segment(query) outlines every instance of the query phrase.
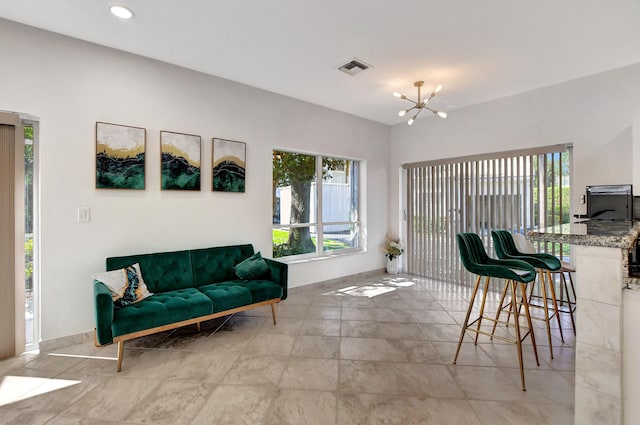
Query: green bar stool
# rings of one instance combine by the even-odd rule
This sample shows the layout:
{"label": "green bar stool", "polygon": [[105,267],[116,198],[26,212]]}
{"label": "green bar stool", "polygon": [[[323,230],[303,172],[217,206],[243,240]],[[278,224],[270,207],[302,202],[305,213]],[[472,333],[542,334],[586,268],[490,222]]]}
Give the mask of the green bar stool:
{"label": "green bar stool", "polygon": [[[536,274],[535,269],[527,263],[519,260],[498,260],[490,258],[487,254],[479,236],[474,233],[460,233],[456,235],[459,251],[463,265],[471,273],[477,275],[453,363],[456,364],[465,334],[469,331],[475,333],[475,342],[477,346],[479,333],[490,336],[516,345],[520,370],[522,389],[526,391],[523,362],[522,345],[523,340],[528,336],[530,337],[537,365],[539,366],[539,362],[526,291],[526,284],[535,280]],[[491,277],[505,280],[505,288],[501,302],[502,305],[507,290],[511,291],[510,312],[507,322],[499,321],[499,310],[495,318],[485,315],[486,298]],[[508,325],[512,313],[514,317],[515,338],[494,335],[497,323]],[[470,322],[471,315],[483,276],[485,279],[479,316]],[[490,333],[482,330],[481,326],[482,320],[488,320],[494,323],[494,331]],[[523,307],[527,322],[527,327],[520,326],[520,312]],[[519,288],[521,296],[517,297]]]}
{"label": "green bar stool", "polygon": [[[560,336],[564,344],[564,339],[555,290],[551,273],[560,270],[561,266],[560,260],[556,257],[548,254],[540,253],[535,254],[523,253],[518,250],[515,244],[513,236],[509,231],[503,230],[495,230],[491,232],[494,243],[494,248],[499,259],[515,259],[523,261],[527,263],[538,270],[538,273],[543,302],[541,306],[531,304],[532,307],[541,307],[544,311],[544,316],[542,319],[546,325],[550,356],[553,360],[553,349],[550,323],[554,316],[557,320]],[[552,306],[549,307],[547,291],[548,289]],[[533,293],[535,282],[531,285],[531,294]],[[500,307],[498,314],[503,310]],[[503,300],[505,295],[503,292]]]}
{"label": "green bar stool", "polygon": [[[575,315],[577,298],[574,284],[572,274],[576,272],[576,268],[573,264],[560,260],[561,266],[559,270],[551,272],[554,275],[558,275],[560,278],[561,289],[560,287],[561,297],[562,298],[564,288],[564,296],[567,299],[558,299],[559,311],[561,313],[569,314],[574,335],[576,334]],[[514,233],[512,236],[519,251],[525,254],[538,253],[533,244],[520,233]],[[541,300],[542,296],[529,294],[529,302],[531,303],[532,298],[537,298]],[[565,276],[568,276],[569,282]],[[568,290],[571,289],[571,294]]]}

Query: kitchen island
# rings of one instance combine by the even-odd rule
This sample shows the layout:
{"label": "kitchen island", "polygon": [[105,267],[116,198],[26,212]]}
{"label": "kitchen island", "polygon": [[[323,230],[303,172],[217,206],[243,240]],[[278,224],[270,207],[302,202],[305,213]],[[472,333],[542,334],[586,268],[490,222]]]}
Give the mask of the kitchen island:
{"label": "kitchen island", "polygon": [[568,243],[572,245],[576,268],[577,311],[576,316],[575,425],[593,424],[630,425],[640,423],[640,405],[637,401],[640,390],[640,334],[636,325],[640,319],[640,279],[629,277],[629,253],[634,249],[640,230],[640,222],[585,221],[529,232],[528,239],[534,241]]}

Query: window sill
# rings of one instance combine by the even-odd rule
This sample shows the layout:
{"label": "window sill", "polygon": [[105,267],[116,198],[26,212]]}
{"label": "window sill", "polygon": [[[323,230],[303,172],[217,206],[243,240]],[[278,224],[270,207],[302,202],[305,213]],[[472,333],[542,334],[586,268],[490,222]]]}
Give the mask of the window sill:
{"label": "window sill", "polygon": [[300,264],[331,259],[339,258],[349,256],[365,254],[367,251],[363,249],[354,249],[347,251],[343,251],[339,253],[325,253],[318,255],[310,256],[306,256],[301,258],[289,257],[284,257],[274,258],[274,260],[282,262],[288,264]]}

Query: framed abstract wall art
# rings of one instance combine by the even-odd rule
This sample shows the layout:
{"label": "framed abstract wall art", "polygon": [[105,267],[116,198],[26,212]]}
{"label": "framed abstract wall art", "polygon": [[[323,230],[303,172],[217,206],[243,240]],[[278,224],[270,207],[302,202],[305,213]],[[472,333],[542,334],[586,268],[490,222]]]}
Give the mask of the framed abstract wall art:
{"label": "framed abstract wall art", "polygon": [[201,136],[184,134],[165,131],[160,131],[161,155],[161,190],[188,190],[199,191],[201,187]]}
{"label": "framed abstract wall art", "polygon": [[213,138],[213,149],[212,156],[213,174],[212,179],[213,183],[212,188],[213,191],[233,192],[245,192],[246,149],[246,143],[222,139]]}
{"label": "framed abstract wall art", "polygon": [[146,129],[142,128],[100,122],[96,122],[96,189],[130,189],[145,190],[145,163]]}

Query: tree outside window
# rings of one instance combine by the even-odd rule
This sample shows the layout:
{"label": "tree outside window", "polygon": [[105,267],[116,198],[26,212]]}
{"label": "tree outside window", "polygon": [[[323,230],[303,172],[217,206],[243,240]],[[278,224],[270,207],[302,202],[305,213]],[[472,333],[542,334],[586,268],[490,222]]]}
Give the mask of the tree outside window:
{"label": "tree outside window", "polygon": [[[274,150],[273,155],[273,256],[278,257],[318,253],[356,248],[359,246],[358,183],[359,162],[345,159]],[[317,179],[319,173],[323,178]]]}

